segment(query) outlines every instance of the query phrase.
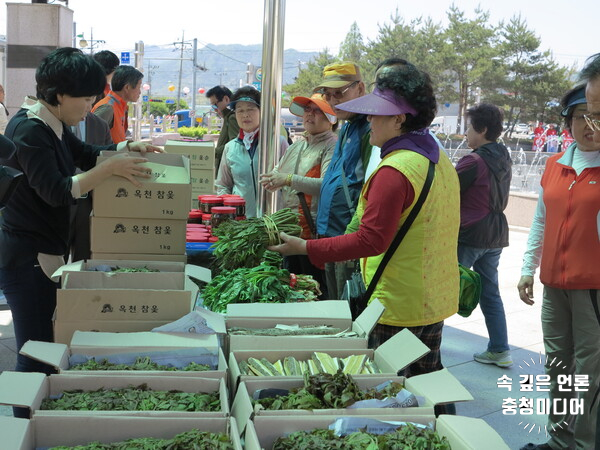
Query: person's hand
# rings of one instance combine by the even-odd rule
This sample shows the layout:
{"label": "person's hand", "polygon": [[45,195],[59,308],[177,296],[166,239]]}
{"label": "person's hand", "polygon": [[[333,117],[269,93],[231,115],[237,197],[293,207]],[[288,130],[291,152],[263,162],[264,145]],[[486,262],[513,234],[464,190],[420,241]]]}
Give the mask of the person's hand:
{"label": "person's hand", "polygon": [[270,192],[273,192],[281,188],[286,185],[288,175],[290,175],[286,173],[273,172],[261,175],[260,182],[264,189]]}
{"label": "person's hand", "polygon": [[126,178],[136,186],[141,188],[142,184],[135,177],[149,179],[152,175],[152,170],[139,164],[149,161],[147,158],[139,157],[132,157],[126,154],[119,154],[109,158],[101,163],[101,164],[106,166],[110,174],[120,176]]}
{"label": "person's hand", "polygon": [[137,141],[138,142],[130,142],[128,147],[130,151],[140,152],[142,155],[148,152],[159,153],[164,153],[164,150],[159,147],[149,144]]}
{"label": "person's hand", "polygon": [[520,299],[526,304],[530,305],[534,305],[533,296],[534,298],[533,291],[533,287],[534,281],[532,276],[522,276],[519,281],[517,287],[519,294]]}
{"label": "person's hand", "polygon": [[268,246],[266,249],[277,252],[284,256],[295,255],[307,255],[306,241],[300,238],[288,235],[284,232],[280,232],[280,238],[283,244]]}

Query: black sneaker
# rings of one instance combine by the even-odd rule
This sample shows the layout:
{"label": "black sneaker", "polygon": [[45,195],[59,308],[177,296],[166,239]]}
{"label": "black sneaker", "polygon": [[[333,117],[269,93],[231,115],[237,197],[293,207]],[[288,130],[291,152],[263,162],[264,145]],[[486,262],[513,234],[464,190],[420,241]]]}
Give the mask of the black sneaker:
{"label": "black sneaker", "polygon": [[529,443],[519,449],[522,450],[552,450],[552,447],[545,443],[543,444],[537,444]]}

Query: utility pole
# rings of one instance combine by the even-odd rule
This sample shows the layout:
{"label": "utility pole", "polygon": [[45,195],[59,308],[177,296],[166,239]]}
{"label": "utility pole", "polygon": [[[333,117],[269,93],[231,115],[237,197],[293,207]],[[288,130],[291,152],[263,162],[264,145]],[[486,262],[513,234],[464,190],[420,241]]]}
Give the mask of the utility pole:
{"label": "utility pole", "polygon": [[182,31],[182,39],[180,43],[181,45],[179,74],[178,83],[177,97],[176,110],[180,109],[181,89],[182,80],[183,60],[184,50],[186,43],[184,37],[184,31]]}

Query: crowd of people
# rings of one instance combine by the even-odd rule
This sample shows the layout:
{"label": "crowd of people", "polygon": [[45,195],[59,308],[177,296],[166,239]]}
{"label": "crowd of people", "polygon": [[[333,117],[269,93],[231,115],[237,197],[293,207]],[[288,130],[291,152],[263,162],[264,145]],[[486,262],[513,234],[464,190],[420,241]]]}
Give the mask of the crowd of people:
{"label": "crowd of people", "polygon": [[[460,263],[480,273],[482,286],[480,304],[490,339],[486,348],[472,356],[476,362],[506,368],[512,365],[504,308],[498,285],[498,266],[503,247],[508,247],[508,223],[504,213],[509,197],[512,163],[507,148],[497,141],[502,134],[503,113],[497,106],[481,103],[469,108],[466,140],[471,151],[454,166],[428,128],[436,115],[437,103],[430,75],[403,59],[390,57],[379,65],[372,90],[366,87],[357,62],[345,61],[328,65],[311,95],[293,97],[289,111],[303,119],[305,133],[292,145],[282,130],[278,152],[283,155],[271,171],[259,174],[257,150],[260,142],[261,92],[248,85],[233,91],[218,85],[205,94],[224,122],[217,148],[216,194],[238,194],[246,200],[246,216],[256,217],[260,186],[278,197],[280,206],[298,210],[303,233],[299,238],[280,233],[281,244],[268,247],[284,255],[284,265],[292,272],[310,274],[322,285],[323,298],[340,299],[346,282],[357,269],[386,309],[368,340],[372,349],[406,328],[432,350],[401,372],[408,377],[442,369],[441,343],[444,320],[458,312]],[[50,276],[69,257],[86,257],[86,242],[76,246],[81,219],[76,212],[90,191],[110,175],[123,176],[135,184],[151,175],[140,164],[146,151],[162,151],[157,147],[127,140],[128,103],[138,99],[144,74],[105,53],[95,60],[74,48],[60,48],[45,57],[36,71],[36,97],[28,97],[2,130],[15,148],[1,154],[0,164],[24,173],[0,217],[0,285],[11,309],[18,350],[29,339],[52,341],[52,319],[59,285]],[[600,360],[600,268],[600,197],[595,191],[600,170],[600,54],[591,58],[581,73],[579,84],[564,95],[561,114],[573,143],[548,159],[517,290],[523,303],[533,304],[533,279],[538,266],[543,289],[541,318],[547,361],[561,360],[565,366],[545,364],[551,382],[550,399],[568,399],[577,394],[563,392],[557,385],[558,375],[589,376],[589,389],[581,394],[587,408],[583,415],[549,413],[548,443],[522,447],[530,449],[592,449],[597,442]],[[19,354],[16,370],[52,372],[51,368]],[[141,158],[123,153],[96,164],[99,151],[128,149],[142,152]],[[4,126],[3,90],[0,85],[0,126]],[[444,405],[436,413],[454,413],[453,405]]]}

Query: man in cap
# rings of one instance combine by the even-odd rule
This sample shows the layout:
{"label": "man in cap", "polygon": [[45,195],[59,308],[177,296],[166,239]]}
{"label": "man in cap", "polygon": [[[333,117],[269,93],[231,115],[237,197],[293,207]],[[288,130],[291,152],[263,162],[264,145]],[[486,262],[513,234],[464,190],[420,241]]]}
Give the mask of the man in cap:
{"label": "man in cap", "polygon": [[[323,73],[323,80],[315,89],[330,104],[337,116],[338,120],[345,121],[341,129],[331,162],[322,182],[316,225],[318,237],[331,237],[343,235],[354,216],[360,192],[365,180],[365,173],[371,154],[372,147],[369,142],[370,134],[370,126],[366,115],[340,110],[335,106],[365,95],[365,86],[362,80],[359,66],[353,62],[346,61],[325,66]],[[340,299],[345,282],[350,276],[355,266],[354,262],[343,262],[341,263],[327,263],[325,266],[328,295],[330,299]]]}
{"label": "man in cap", "polygon": [[231,140],[237,138],[240,129],[236,119],[234,111],[227,107],[231,101],[232,93],[226,86],[221,85],[217,85],[207,91],[206,96],[209,100],[211,106],[223,120],[222,126],[220,132],[219,138],[215,147],[215,167],[217,171],[219,167],[225,144]]}

